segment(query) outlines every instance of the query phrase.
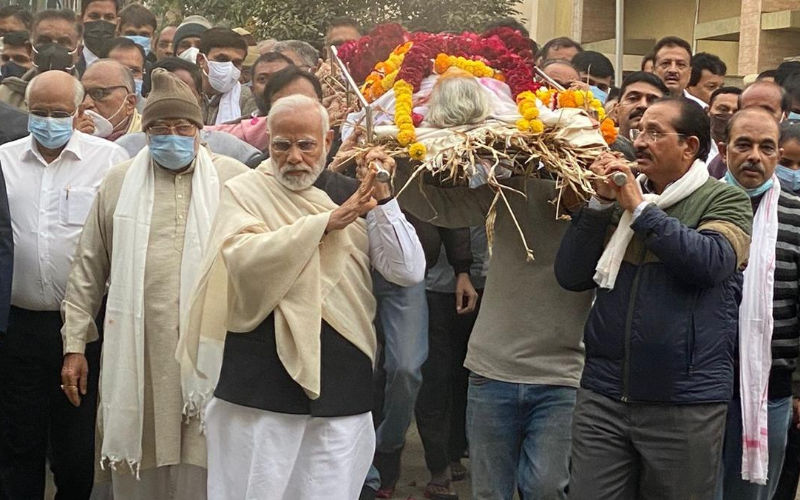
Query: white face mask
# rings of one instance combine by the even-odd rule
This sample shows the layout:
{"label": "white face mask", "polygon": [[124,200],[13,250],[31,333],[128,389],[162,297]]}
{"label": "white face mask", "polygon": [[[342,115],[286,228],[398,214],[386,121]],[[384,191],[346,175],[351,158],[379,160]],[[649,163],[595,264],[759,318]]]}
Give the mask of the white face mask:
{"label": "white face mask", "polygon": [[199,53],[199,49],[195,47],[190,47],[180,54],[178,57],[191,63],[195,65],[197,60],[197,56]]}
{"label": "white face mask", "polygon": [[86,110],[85,112],[92,120],[95,128],[93,134],[95,136],[105,138],[112,134],[115,129],[114,125],[109,121],[121,112],[125,104],[124,100],[118,109],[118,110],[107,119],[96,112],[92,110]]}
{"label": "white face mask", "polygon": [[209,80],[209,84],[217,91],[224,94],[232,90],[239,80],[241,73],[239,69],[235,67],[231,61],[223,62],[207,61],[208,67],[208,71],[207,75]]}

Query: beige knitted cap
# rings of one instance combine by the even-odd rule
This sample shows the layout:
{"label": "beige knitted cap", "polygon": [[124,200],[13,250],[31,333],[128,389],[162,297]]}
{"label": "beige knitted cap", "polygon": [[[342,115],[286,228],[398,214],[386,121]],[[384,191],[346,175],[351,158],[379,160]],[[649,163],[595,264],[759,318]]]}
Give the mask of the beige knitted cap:
{"label": "beige knitted cap", "polygon": [[203,120],[202,111],[196,97],[187,84],[168,71],[162,68],[155,68],[151,74],[151,89],[146,101],[142,115],[142,127],[145,131],[152,123],[158,120],[184,118],[201,128],[203,127]]}

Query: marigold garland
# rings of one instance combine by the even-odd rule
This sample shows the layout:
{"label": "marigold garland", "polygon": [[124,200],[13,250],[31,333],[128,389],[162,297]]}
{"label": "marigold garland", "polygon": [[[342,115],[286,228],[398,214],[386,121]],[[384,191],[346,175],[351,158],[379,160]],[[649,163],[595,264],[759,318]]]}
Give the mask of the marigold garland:
{"label": "marigold garland", "polygon": [[434,69],[437,74],[443,74],[451,67],[456,67],[468,72],[474,76],[479,78],[484,77],[490,78],[495,77],[498,73],[481,61],[467,59],[463,57],[458,57],[442,53],[438,53],[434,62]]}
{"label": "marigold garland", "polygon": [[419,142],[415,142],[409,145],[408,150],[410,158],[421,161],[424,160],[427,153],[427,148],[423,143]]}
{"label": "marigold garland", "polygon": [[590,110],[596,113],[597,120],[602,122],[606,116],[605,110],[602,104],[598,99],[594,98],[593,94],[589,91],[574,89],[566,89],[568,90],[558,91],[556,101],[559,108],[582,108],[588,111]]}
{"label": "marigold garland", "polygon": [[516,98],[519,114],[523,117],[515,122],[515,126],[521,131],[526,132],[541,133],[544,129],[544,125],[542,121],[538,119],[539,114],[539,110],[536,102],[537,98],[535,93],[530,91],[526,91],[519,94]]}
{"label": "marigold garland", "polygon": [[600,126],[600,130],[605,142],[609,145],[613,144],[616,140],[618,136],[618,130],[614,123],[612,119],[607,117],[601,122]]}
{"label": "marigold garland", "polygon": [[413,122],[412,113],[413,101],[412,103],[413,88],[410,84],[403,80],[397,80],[393,87],[395,94],[395,123],[398,128],[397,141],[402,146],[406,146],[415,140],[416,136]]}

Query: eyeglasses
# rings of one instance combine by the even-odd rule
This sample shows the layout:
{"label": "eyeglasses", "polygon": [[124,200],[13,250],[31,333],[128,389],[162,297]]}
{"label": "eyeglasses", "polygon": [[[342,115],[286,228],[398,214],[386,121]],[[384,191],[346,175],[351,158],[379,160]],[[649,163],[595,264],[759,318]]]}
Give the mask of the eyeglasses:
{"label": "eyeglasses", "polygon": [[132,91],[126,87],[128,86],[120,85],[105,87],[97,87],[89,88],[85,89],[85,94],[92,98],[92,100],[97,101],[102,101],[106,99],[114,90],[119,89],[125,89],[129,93]]}
{"label": "eyeglasses", "polygon": [[170,135],[173,131],[182,136],[192,136],[195,134],[197,127],[193,124],[184,122],[172,125],[158,124],[151,126],[147,129],[147,132],[152,135]]}
{"label": "eyeglasses", "polygon": [[306,153],[314,151],[318,145],[317,141],[310,139],[302,139],[295,141],[291,141],[287,139],[272,139],[270,148],[278,152],[287,152],[294,143],[300,151]]}
{"label": "eyeglasses", "polygon": [[40,110],[36,109],[34,110],[30,110],[29,113],[36,116],[40,117],[65,118],[69,118],[74,116],[74,111],[73,113],[62,111],[56,111]]}
{"label": "eyeglasses", "polygon": [[686,136],[682,133],[660,132],[653,130],[647,130],[643,131],[636,129],[631,129],[629,132],[629,137],[632,141],[636,141],[640,136],[643,141],[651,142],[655,142],[667,135]]}

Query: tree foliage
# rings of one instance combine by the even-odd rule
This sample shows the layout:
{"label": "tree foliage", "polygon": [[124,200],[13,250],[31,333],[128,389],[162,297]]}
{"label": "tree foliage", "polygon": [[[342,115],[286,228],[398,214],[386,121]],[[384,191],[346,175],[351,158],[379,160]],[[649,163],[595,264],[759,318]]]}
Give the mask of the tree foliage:
{"label": "tree foliage", "polygon": [[162,15],[169,11],[183,15],[200,14],[215,22],[247,27],[258,38],[297,39],[318,42],[322,39],[326,23],[329,19],[339,16],[349,16],[360,22],[366,29],[385,22],[399,22],[411,31],[420,30],[435,32],[448,31],[481,30],[486,23],[499,18],[518,15],[516,7],[518,0],[150,0],[149,4],[153,10]]}

